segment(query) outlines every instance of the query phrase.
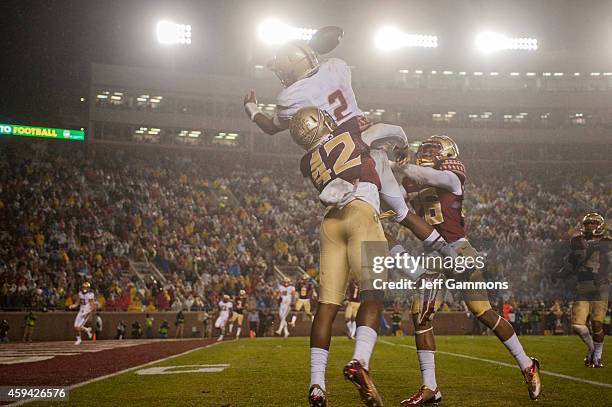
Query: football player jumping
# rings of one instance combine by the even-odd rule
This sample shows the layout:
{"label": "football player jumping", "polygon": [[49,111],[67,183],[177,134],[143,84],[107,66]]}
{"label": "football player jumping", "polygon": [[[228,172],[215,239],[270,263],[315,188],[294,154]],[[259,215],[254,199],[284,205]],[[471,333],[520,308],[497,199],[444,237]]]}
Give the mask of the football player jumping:
{"label": "football player jumping", "polygon": [[315,107],[299,109],[290,122],[290,132],[294,141],[307,152],[301,159],[300,169],[303,176],[308,177],[319,192],[319,200],[329,208],[320,226],[320,246],[319,305],[311,328],[310,341],[310,375],[309,406],[327,406],[325,379],[333,321],[344,299],[350,272],[360,282],[362,303],[357,314],[356,341],[352,360],[344,367],[344,376],[356,386],[365,405],[370,406],[382,406],[382,401],[369,373],[369,361],[376,341],[383,301],[383,293],[373,288],[372,257],[386,255],[388,251],[387,242],[378,215],[380,211],[380,180],[369,152],[373,142],[386,140],[400,142],[403,138],[397,135],[393,125],[375,124],[367,135],[362,133],[358,119],[349,120],[338,126],[326,112]]}
{"label": "football player jumping", "polygon": [[[347,63],[341,59],[331,58],[322,63],[319,62],[317,52],[312,48],[312,42],[294,41],[282,46],[268,66],[277,76],[284,87],[277,98],[277,107],[273,117],[266,116],[258,107],[254,89],[244,97],[245,110],[250,119],[265,133],[272,135],[288,128],[291,119],[300,108],[313,106],[324,111],[333,118],[338,126],[355,119],[363,133],[372,125],[365,118],[358,106],[351,82],[351,71]],[[401,189],[393,175],[383,143],[370,149],[370,155],[376,163],[376,171],[381,182],[380,195],[393,212],[393,220],[410,229],[424,243],[427,250],[451,250],[438,232],[411,211],[404,200]],[[332,50],[343,34],[342,29],[338,27],[325,27],[317,31],[313,40],[335,38],[336,42],[323,50]],[[400,126],[392,126],[399,135],[405,137],[403,130]],[[402,146],[405,141],[397,140]],[[322,32],[321,38],[316,36]]]}
{"label": "football player jumping", "polygon": [[229,331],[230,336],[233,331],[234,323],[237,323],[236,340],[240,338],[241,331],[243,323],[244,315],[245,310],[247,306],[248,298],[245,290],[240,290],[239,296],[234,299],[234,306],[232,310],[232,316],[230,320]]}
{"label": "football player jumping", "polygon": [[[577,292],[578,296],[572,307],[572,326],[574,331],[588,347],[584,362],[585,367],[603,368],[602,357],[604,337],[604,320],[607,310],[610,281],[609,280],[610,256],[612,252],[612,239],[606,233],[606,224],[604,219],[599,213],[587,213],[582,220],[583,228],[581,233],[571,239],[571,247],[568,260],[577,276],[578,280]],[[587,318],[590,313],[591,318],[592,336],[586,324]]]}
{"label": "football player jumping", "polygon": [[219,313],[214,326],[220,330],[220,335],[216,341],[222,341],[224,338],[226,325],[233,307],[231,300],[229,295],[225,294],[219,302],[218,305]]}
{"label": "football player jumping", "polygon": [[[397,169],[403,177],[402,184],[406,192],[415,192],[416,196],[410,202],[418,214],[438,230],[460,256],[476,258],[477,253],[466,238],[464,219],[462,209],[466,176],[464,164],[458,159],[459,149],[451,137],[434,135],[427,139],[419,148],[416,154],[416,164],[400,163]],[[491,309],[486,291],[469,290],[462,293],[469,309],[481,322],[492,330],[516,360],[523,374],[531,399],[537,399],[541,392],[541,385],[538,360],[527,356],[511,324]],[[429,301],[421,302],[419,296],[414,296],[412,304],[413,321],[415,326],[415,337],[423,384],[416,394],[401,402],[402,406],[418,405],[439,402],[443,398],[436,382],[434,357],[435,344],[431,317],[423,318],[422,307],[432,306],[433,311],[437,307]],[[469,276],[469,281],[484,281],[481,271],[475,270]]]}
{"label": "football player jumping", "polygon": [[291,285],[291,281],[288,277],[284,277],[281,283],[278,284],[279,313],[279,327],[275,334],[279,335],[284,334],[284,338],[288,338],[289,334],[287,323],[287,318],[291,309],[291,305],[292,301],[295,291],[295,287]]}
{"label": "football player jumping", "polygon": [[76,338],[75,345],[80,345],[82,341],[81,336],[81,332],[85,331],[89,338],[92,338],[92,328],[85,326],[90,316],[94,314],[96,309],[95,296],[94,292],[90,288],[90,282],[84,282],[80,291],[78,294],[79,298],[79,303],[74,304],[70,308],[80,307],[74,322],[74,327],[76,334]]}

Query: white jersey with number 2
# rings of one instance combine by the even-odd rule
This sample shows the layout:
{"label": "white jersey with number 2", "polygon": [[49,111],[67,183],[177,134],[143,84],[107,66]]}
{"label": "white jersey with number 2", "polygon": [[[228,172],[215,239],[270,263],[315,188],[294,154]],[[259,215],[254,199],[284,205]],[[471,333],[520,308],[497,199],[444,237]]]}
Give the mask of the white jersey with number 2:
{"label": "white jersey with number 2", "polygon": [[331,58],[320,65],[319,70],[312,76],[299,80],[281,91],[277,98],[277,109],[276,114],[280,120],[290,120],[297,111],[305,107],[314,106],[327,112],[335,121],[338,125],[355,116],[363,116],[362,112],[359,108],[351,84],[351,71],[346,62],[337,58]]}

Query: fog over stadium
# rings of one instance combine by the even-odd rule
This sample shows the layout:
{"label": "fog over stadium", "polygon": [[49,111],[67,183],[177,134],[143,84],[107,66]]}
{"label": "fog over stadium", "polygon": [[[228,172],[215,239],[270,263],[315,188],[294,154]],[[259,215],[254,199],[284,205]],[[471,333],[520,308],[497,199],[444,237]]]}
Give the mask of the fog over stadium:
{"label": "fog over stadium", "polygon": [[2,49],[0,113],[0,403],[47,399],[74,405],[328,406],[393,405],[525,406],[531,400],[553,406],[610,404],[612,379],[605,337],[612,332],[610,200],[612,193],[612,1],[537,0],[321,1],[6,0],[0,4]]}

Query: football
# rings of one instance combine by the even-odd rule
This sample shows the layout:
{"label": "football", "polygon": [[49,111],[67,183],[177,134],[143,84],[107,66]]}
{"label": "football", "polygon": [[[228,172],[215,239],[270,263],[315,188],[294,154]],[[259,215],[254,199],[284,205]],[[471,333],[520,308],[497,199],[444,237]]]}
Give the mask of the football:
{"label": "football", "polygon": [[328,53],[335,49],[339,44],[342,37],[344,33],[342,28],[337,26],[325,26],[316,31],[316,32],[311,39],[309,44],[319,55],[323,55]]}

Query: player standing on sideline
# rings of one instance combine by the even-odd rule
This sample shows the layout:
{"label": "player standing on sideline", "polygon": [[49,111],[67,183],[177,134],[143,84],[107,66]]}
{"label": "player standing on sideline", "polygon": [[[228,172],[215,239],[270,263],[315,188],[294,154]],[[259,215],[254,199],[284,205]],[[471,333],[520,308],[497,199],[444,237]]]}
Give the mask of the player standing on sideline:
{"label": "player standing on sideline", "polygon": [[360,293],[359,286],[356,280],[353,277],[349,282],[346,295],[347,304],[345,310],[345,319],[347,330],[347,335],[349,339],[355,339],[355,335],[357,327],[356,320],[357,315],[360,305],[360,299],[359,297]]}
{"label": "player standing on sideline", "polygon": [[[588,347],[584,362],[585,367],[603,368],[602,357],[604,337],[604,321],[607,309],[610,284],[609,277],[610,259],[612,240],[606,233],[606,225],[603,216],[597,213],[587,213],[582,220],[583,228],[581,233],[571,239],[568,261],[577,275],[578,282],[577,289],[578,297],[572,307],[572,326],[574,331]],[[591,326],[592,336],[586,324],[587,317],[591,315]]]}
{"label": "player standing on sideline", "polygon": [[[310,275],[304,274],[301,279],[296,285],[296,293],[295,312],[298,313],[303,309],[306,315],[312,320],[313,316],[311,312],[311,298],[314,298],[316,295],[316,290],[314,289],[314,285],[310,280]],[[293,328],[295,325],[295,318],[293,318],[290,324]]]}
{"label": "player standing on sideline", "polygon": [[71,309],[75,308],[79,306],[79,311],[74,322],[74,327],[76,334],[76,338],[75,345],[80,345],[82,341],[80,332],[85,331],[89,338],[92,338],[92,329],[89,327],[85,327],[90,315],[95,313],[96,308],[94,292],[90,288],[90,282],[84,282],[78,295],[79,297],[79,303],[71,306]]}
{"label": "player standing on sideline", "polygon": [[[361,304],[357,317],[356,339],[353,357],[343,369],[344,376],[356,386],[365,405],[372,407],[382,406],[382,401],[369,373],[369,362],[377,337],[384,296],[383,291],[374,289],[372,267],[374,257],[387,255],[389,249],[379,218],[380,206],[380,179],[375,169],[375,162],[369,154],[370,146],[376,142],[394,141],[399,142],[406,140],[395,131],[395,126],[380,124],[373,125],[367,136],[361,132],[358,119],[354,118],[338,126],[326,112],[315,107],[308,107],[299,110],[291,120],[290,131],[293,140],[307,152],[301,159],[300,169],[303,176],[309,178],[319,193],[319,200],[329,208],[320,226],[320,244],[319,305],[311,328],[310,341],[310,372],[309,405],[313,407],[327,407],[325,379],[333,322],[345,296],[350,273],[359,281],[361,288]],[[384,278],[383,274],[376,274],[377,278]]]}
{"label": "player standing on sideline", "polygon": [[215,327],[220,330],[220,335],[216,341],[222,341],[224,337],[226,325],[228,320],[230,316],[230,313],[233,307],[231,300],[229,295],[225,294],[222,299],[218,304],[219,313],[218,317],[215,322]]}
{"label": "player standing on sideline", "polygon": [[[358,107],[351,81],[351,69],[343,59],[331,58],[321,64],[317,56],[330,52],[338,45],[343,33],[341,27],[327,26],[317,31],[310,42],[294,41],[282,46],[268,66],[277,76],[285,88],[278,94],[276,111],[273,117],[266,116],[258,107],[254,89],[245,96],[243,103],[248,117],[265,133],[272,135],[288,128],[290,120],[300,109],[313,106],[326,112],[338,126],[355,119],[361,132],[366,133],[371,125]],[[438,232],[411,211],[404,200],[403,195],[390,167],[383,142],[377,145],[372,145],[369,153],[375,162],[375,170],[378,174],[381,186],[379,190],[380,197],[392,210],[393,220],[410,229],[424,244],[426,251],[443,251],[445,255],[454,255],[449,252],[450,248]],[[395,142],[403,146],[406,141],[403,129],[399,126],[387,125],[386,130],[396,132]]]}
{"label": "player standing on sideline", "polygon": [[229,327],[229,334],[231,335],[235,323],[237,324],[236,339],[240,338],[241,331],[243,323],[245,308],[246,310],[248,298],[245,290],[240,290],[239,296],[234,299],[234,305]]}
{"label": "player standing on sideline", "polygon": [[289,335],[287,324],[287,318],[291,309],[291,305],[295,290],[294,286],[291,285],[291,281],[288,277],[284,277],[281,283],[278,284],[278,291],[277,293],[279,301],[279,329],[274,332],[278,335],[284,334],[284,338],[287,338]]}
{"label": "player standing on sideline", "polygon": [[[464,218],[462,207],[466,177],[464,164],[458,159],[459,150],[456,144],[450,137],[434,135],[427,139],[419,148],[416,155],[416,165],[410,164],[401,165],[397,168],[403,177],[402,183],[406,192],[417,192],[416,196],[411,200],[412,207],[430,224],[435,227],[460,256],[476,258],[477,253],[466,238]],[[470,290],[463,293],[465,302],[470,311],[485,325],[492,330],[516,360],[523,374],[531,399],[537,399],[541,392],[541,385],[538,360],[527,356],[512,326],[491,308],[486,291]],[[412,310],[417,351],[422,376],[423,384],[416,394],[401,402],[402,406],[436,403],[443,399],[436,381],[434,356],[435,352],[435,342],[431,320],[437,305],[435,299],[421,302],[419,296],[413,296]],[[468,277],[470,281],[484,281],[481,271],[477,270],[471,273]]]}

